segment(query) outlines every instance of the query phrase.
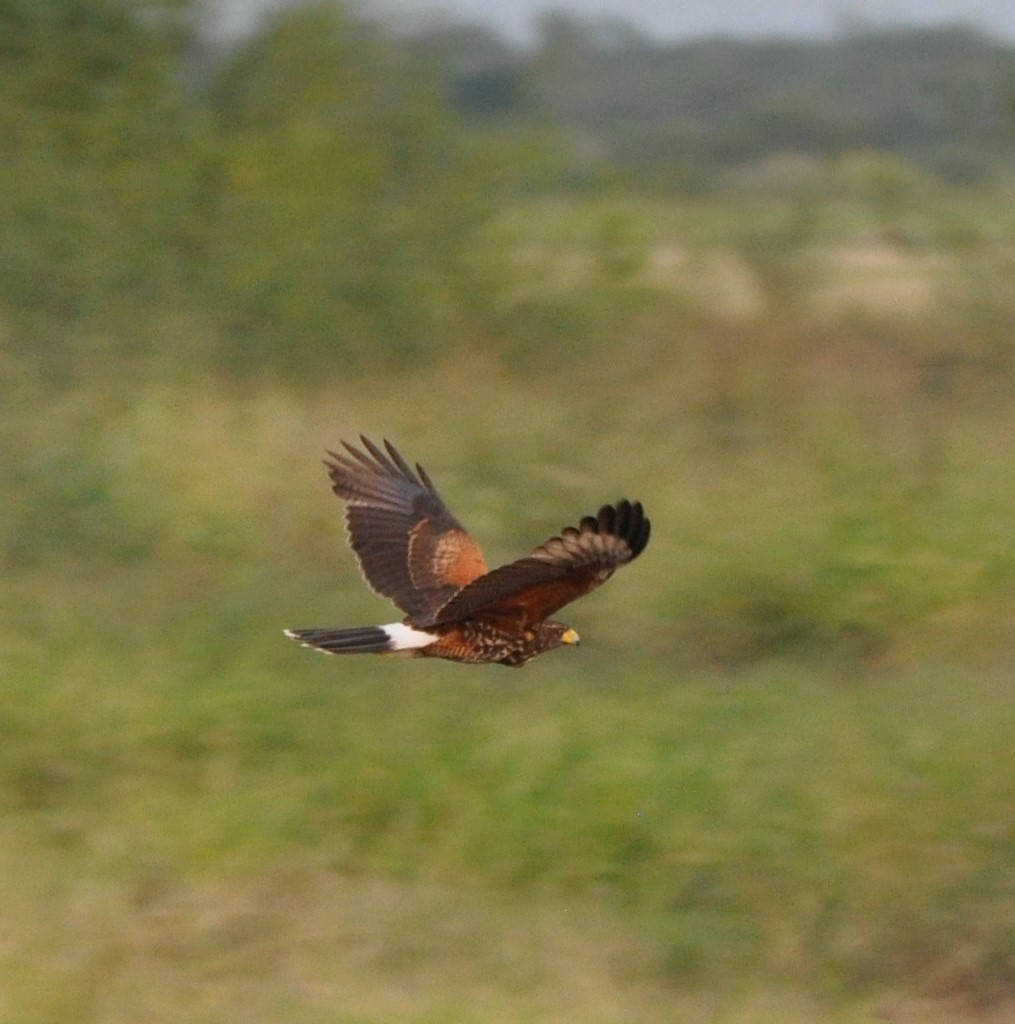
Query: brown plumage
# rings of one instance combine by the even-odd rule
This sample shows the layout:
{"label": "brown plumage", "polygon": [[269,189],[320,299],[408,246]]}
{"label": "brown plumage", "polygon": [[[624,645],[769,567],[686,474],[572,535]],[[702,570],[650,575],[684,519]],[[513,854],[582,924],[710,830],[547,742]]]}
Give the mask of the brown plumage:
{"label": "brown plumage", "polygon": [[640,503],[623,500],[600,508],[596,516],[584,516],[577,527],[568,527],[523,558],[490,571],[478,545],[448,509],[422,466],[410,467],[390,442],[384,441],[384,450],[361,436],[364,451],[343,441],[344,453],[328,452],[326,463],[336,493],[347,503],[345,517],[350,542],[370,588],[393,601],[406,615],[402,622],[384,626],[285,630],[288,637],[328,653],[381,653],[443,658],[463,662],[495,662],[518,667],[544,651],[579,641],[576,631],[548,616],[604,583],[618,567],[636,558],[648,543],[650,526]]}

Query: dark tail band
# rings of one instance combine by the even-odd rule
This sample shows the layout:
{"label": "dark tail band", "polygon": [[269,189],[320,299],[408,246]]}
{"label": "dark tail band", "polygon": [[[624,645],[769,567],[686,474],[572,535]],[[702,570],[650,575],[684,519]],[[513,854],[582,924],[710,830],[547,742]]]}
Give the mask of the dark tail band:
{"label": "dark tail band", "polygon": [[307,647],[315,648],[324,652],[336,654],[383,653],[393,649],[392,639],[384,629],[375,627],[287,629],[285,635]]}

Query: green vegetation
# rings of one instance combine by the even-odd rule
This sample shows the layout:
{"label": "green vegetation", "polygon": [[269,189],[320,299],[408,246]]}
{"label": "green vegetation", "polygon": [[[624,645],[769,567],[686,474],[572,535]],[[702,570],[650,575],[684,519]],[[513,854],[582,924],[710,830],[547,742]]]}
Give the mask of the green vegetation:
{"label": "green vegetation", "polygon": [[[544,131],[463,126],[434,89],[418,91],[413,50],[326,7],[295,11],[225,55],[202,52],[187,4],[70,3],[0,2],[3,271],[0,277],[0,560],[0,811],[0,1021],[107,1022],[672,1021],[1006,1021],[1015,1005],[1015,698],[1011,666],[1015,649],[1015,347],[1015,214],[1004,184],[958,190],[892,155],[855,152],[755,169],[712,198],[566,194]],[[646,556],[567,614],[585,641],[517,671],[378,659],[323,659],[283,640],[283,626],[390,622],[393,610],[362,587],[317,453],[362,430],[422,460],[494,563],[516,556],[606,499],[642,498],[656,525]]]}
{"label": "green vegetation", "polygon": [[668,42],[648,37],[620,18],[590,18],[555,10],[540,18],[535,47],[515,49],[484,28],[438,25],[414,39],[414,49],[435,59],[452,102],[471,122],[486,128],[541,119],[562,130],[569,184],[589,186],[616,179],[667,195],[689,191],[711,194],[729,184],[730,170],[756,166],[788,153],[820,160],[862,150],[892,154],[956,183],[980,183],[1009,175],[1013,155],[1012,108],[1015,81],[1012,46],[959,24],[919,28],[845,25],[826,40],[701,38]]}

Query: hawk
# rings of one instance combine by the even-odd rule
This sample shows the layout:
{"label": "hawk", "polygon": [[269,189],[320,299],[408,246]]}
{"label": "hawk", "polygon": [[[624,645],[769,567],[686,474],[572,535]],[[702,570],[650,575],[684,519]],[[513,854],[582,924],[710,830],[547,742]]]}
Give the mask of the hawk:
{"label": "hawk", "polygon": [[361,434],[362,449],[343,441],[344,454],[329,451],[325,462],[336,494],[346,502],[345,520],[350,545],[358,558],[365,580],[375,592],[392,600],[405,614],[403,621],[375,627],[287,629],[284,634],[306,646],[334,654],[375,653],[521,666],[543,652],[580,642],[576,630],[548,616],[604,583],[617,568],[635,559],[649,542],[650,524],[640,503],[624,500],[601,508],[536,548],[530,555],[490,571],[479,546],[448,509],[426,471],[418,463],[413,470],[392,444],[385,440],[383,450]]}

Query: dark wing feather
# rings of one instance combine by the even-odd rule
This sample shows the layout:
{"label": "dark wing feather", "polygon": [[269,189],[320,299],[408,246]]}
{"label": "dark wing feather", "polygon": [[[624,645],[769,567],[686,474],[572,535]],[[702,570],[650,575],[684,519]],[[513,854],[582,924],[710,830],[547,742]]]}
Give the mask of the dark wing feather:
{"label": "dark wing feather", "polygon": [[578,528],[570,527],[535,550],[532,555],[496,569],[473,581],[448,601],[435,615],[432,624],[448,623],[470,618],[508,619],[520,628],[540,622],[560,608],[604,583],[618,567],[637,558],[648,542],[651,527],[640,503],[624,500],[614,506],[604,505],[595,516],[584,516]]}
{"label": "dark wing feather", "polygon": [[411,618],[431,616],[462,587],[488,570],[480,548],[447,508],[426,472],[418,464],[414,471],[387,440],[383,450],[361,435],[364,451],[343,441],[347,455],[329,451],[326,462],[335,492],[348,503],[345,516],[350,545],[357,555],[365,579],[376,592],[389,598]]}

